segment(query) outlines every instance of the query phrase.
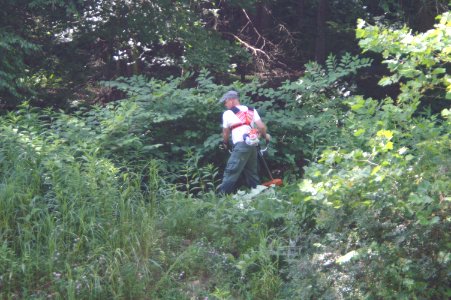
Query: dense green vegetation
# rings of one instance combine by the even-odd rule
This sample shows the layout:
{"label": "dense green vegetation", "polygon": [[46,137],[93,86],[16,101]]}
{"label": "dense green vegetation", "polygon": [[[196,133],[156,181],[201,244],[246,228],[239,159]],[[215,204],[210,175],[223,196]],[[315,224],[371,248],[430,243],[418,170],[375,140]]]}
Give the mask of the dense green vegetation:
{"label": "dense green vegetation", "polygon": [[[159,29],[145,34],[141,32],[143,12],[153,13],[152,6],[133,7],[133,1],[92,9],[93,1],[73,1],[66,7],[64,1],[35,0],[31,6],[17,0],[23,9],[6,7],[1,23],[0,99],[15,106],[0,116],[0,298],[9,299],[447,299],[451,296],[450,281],[451,121],[450,100],[451,13],[439,14],[432,29],[414,33],[407,27],[387,27],[382,21],[376,26],[359,19],[355,32],[361,54],[330,55],[323,61],[305,63],[303,75],[278,83],[255,80],[234,81],[235,72],[227,69],[230,63],[205,53],[187,52],[182,77],[147,76],[146,72],[106,76],[111,65],[102,65],[101,71],[89,70],[86,94],[92,88],[117,92],[119,100],[106,103],[76,99],[69,93],[82,79],[73,77],[82,65],[73,62],[64,69],[55,49],[39,49],[48,29],[54,33],[70,24],[80,26],[72,48],[99,34],[115,36],[112,53],[128,41],[117,36],[119,26],[130,11],[138,14],[125,34],[156,47],[163,40],[177,40],[189,48],[208,40],[195,9],[203,10],[203,1],[182,2],[155,1],[162,9],[148,26]],[[224,198],[215,194],[227,156],[219,150],[221,108],[216,99],[231,87],[241,93],[243,102],[257,107],[274,138],[268,153],[269,167],[285,180],[284,187],[266,189],[258,194],[245,190]],[[377,83],[396,87],[392,97],[370,98],[359,93],[358,74],[376,63],[364,55],[370,53],[387,67],[387,73]],[[40,22],[25,24],[29,27],[22,34],[5,25],[21,12],[26,17],[30,9],[38,13]],[[230,59],[249,59],[247,52],[223,40],[218,45]],[[61,109],[43,106],[43,101],[53,105],[57,95],[67,95]],[[26,57],[51,53],[50,59],[29,64]],[[255,5],[257,1],[231,1],[229,9]],[[88,15],[76,15],[77,10],[104,14],[102,23]],[[173,14],[172,26],[165,26],[159,17]],[[97,55],[82,52],[78,58],[84,63]],[[389,10],[397,1],[380,1]],[[210,39],[220,39],[212,30]],[[44,9],[53,4],[52,14]]]}
{"label": "dense green vegetation", "polygon": [[[360,52],[355,35],[356,18],[361,18],[372,24],[384,24],[392,28],[399,28],[406,24],[415,31],[423,32],[433,27],[435,16],[448,10],[450,4],[445,0],[423,0],[413,1],[391,0],[276,0],[241,0],[217,1],[193,0],[189,1],[145,0],[109,1],[97,0],[1,0],[0,18],[0,108],[11,109],[26,97],[33,105],[67,107],[73,101],[96,103],[120,99],[120,95],[111,90],[97,86],[97,81],[115,79],[119,76],[143,75],[160,79],[183,76],[187,72],[198,72],[206,67],[214,76],[216,82],[229,83],[237,78],[244,82],[248,77],[263,77],[273,84],[289,79],[293,80],[302,74],[305,64],[312,60],[324,64],[329,52],[341,57],[347,52],[357,56]],[[383,72],[377,59],[375,63],[362,77],[365,93],[374,96],[372,82]]]}

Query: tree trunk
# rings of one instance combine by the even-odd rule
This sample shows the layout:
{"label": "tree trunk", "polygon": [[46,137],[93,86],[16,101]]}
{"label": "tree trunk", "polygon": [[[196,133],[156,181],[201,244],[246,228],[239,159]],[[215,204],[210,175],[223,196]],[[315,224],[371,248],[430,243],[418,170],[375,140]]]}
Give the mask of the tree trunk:
{"label": "tree trunk", "polygon": [[315,48],[315,60],[321,64],[325,62],[326,54],[326,24],[327,4],[327,0],[318,0],[317,17],[317,32]]}
{"label": "tree trunk", "polygon": [[298,18],[298,30],[302,33],[304,28],[305,20],[305,0],[298,0],[298,4],[296,10]]}
{"label": "tree trunk", "polygon": [[256,14],[254,19],[254,23],[255,27],[260,34],[264,34],[266,29],[269,28],[270,20],[270,16],[268,12],[269,10],[265,3],[259,2],[256,5]]}

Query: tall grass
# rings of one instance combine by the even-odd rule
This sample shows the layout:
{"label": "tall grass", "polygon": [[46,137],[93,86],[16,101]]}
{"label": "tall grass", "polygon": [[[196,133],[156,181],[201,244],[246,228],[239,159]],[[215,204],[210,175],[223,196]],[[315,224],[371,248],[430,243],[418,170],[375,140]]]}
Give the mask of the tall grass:
{"label": "tall grass", "polygon": [[[332,188],[333,194],[357,197],[348,209],[336,208],[313,201],[296,185],[267,190],[254,198],[249,194],[219,197],[214,192],[217,170],[211,166],[200,167],[196,156],[186,158],[185,167],[167,176],[160,174],[166,170],[162,162],[141,157],[125,165],[103,151],[97,140],[88,140],[80,119],[73,123],[68,115],[60,119],[70,125],[65,127],[51,126],[49,118],[42,122],[39,114],[23,111],[0,118],[0,299],[226,299],[295,299],[365,298],[401,292],[403,286],[392,282],[410,284],[408,295],[415,295],[424,285],[424,295],[444,295],[450,292],[446,285],[445,267],[451,259],[443,244],[449,239],[446,215],[449,199],[445,193],[449,188],[449,130],[443,127],[443,134],[429,142],[417,144],[421,159],[412,169],[408,163],[392,164],[399,174],[421,175],[429,183],[413,194],[428,200],[437,193],[440,198],[435,208],[422,201],[413,201],[411,211],[403,211],[388,202],[386,208],[359,206],[358,192],[366,189],[369,195],[375,192],[368,180],[354,191],[329,183],[331,179],[342,178],[344,173],[330,179],[320,163],[311,165],[306,173],[307,179],[319,181],[318,186]],[[353,175],[356,163],[348,156],[335,166],[348,167]],[[417,218],[423,211],[416,207],[434,209],[434,218]],[[410,191],[411,183],[399,175],[398,187]],[[423,259],[423,248],[434,254],[433,259]],[[175,178],[173,185],[166,182],[167,178]],[[392,197],[395,192],[387,190],[387,196]]]}
{"label": "tall grass", "polygon": [[3,126],[1,131],[0,164],[0,232],[2,243],[0,249],[0,298],[18,298],[51,297],[72,299],[98,297],[138,298],[143,296],[145,283],[152,280],[149,260],[158,248],[159,235],[155,228],[154,208],[150,198],[140,191],[141,178],[132,174],[121,178],[118,169],[108,160],[98,157],[93,153],[85,152],[65,146],[47,143],[46,137],[40,137],[31,132]]}
{"label": "tall grass", "polygon": [[[11,115],[0,119],[0,234],[0,299],[44,299],[189,299],[193,297],[229,295],[239,297],[246,294],[246,280],[242,280],[236,260],[242,253],[259,246],[261,230],[265,229],[264,223],[270,223],[273,206],[268,206],[270,199],[264,199],[253,208],[247,202],[245,210],[239,199],[217,198],[213,192],[206,192],[206,187],[212,188],[216,170],[202,169],[197,173],[190,174],[204,191],[196,198],[186,191],[181,192],[166,183],[159,173],[160,163],[154,160],[142,162],[130,169],[100,155],[96,144],[75,138],[77,129],[70,133],[71,139],[66,139],[67,134],[39,120],[39,114],[21,111],[18,115]],[[271,267],[270,277],[277,281],[277,275]]]}
{"label": "tall grass", "polygon": [[[204,296],[219,297],[247,297],[248,291],[253,286],[243,279],[236,260],[245,252],[259,248],[261,232],[272,226],[274,205],[269,205],[271,198],[263,199],[252,207],[233,198],[217,198],[213,192],[206,192],[215,187],[216,170],[211,166],[199,168],[196,161],[190,164],[190,170],[181,170],[175,177],[188,176],[189,187],[178,192],[175,185],[166,184],[160,173],[160,163],[154,160],[137,162],[132,166],[121,166],[119,162],[103,157],[95,140],[86,141],[86,131],[81,120],[73,121],[67,114],[55,121],[58,116],[41,116],[26,108],[0,119],[0,237],[0,299],[35,299],[39,298],[68,299],[185,299]],[[277,275],[271,266],[266,273],[277,282]],[[48,119],[59,123],[64,121],[68,126],[52,126]],[[199,193],[195,199],[191,193]]]}

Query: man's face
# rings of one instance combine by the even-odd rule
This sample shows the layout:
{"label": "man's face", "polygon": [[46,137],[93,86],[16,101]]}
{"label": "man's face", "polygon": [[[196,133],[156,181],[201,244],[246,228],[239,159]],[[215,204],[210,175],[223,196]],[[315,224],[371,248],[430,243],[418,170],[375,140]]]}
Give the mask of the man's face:
{"label": "man's face", "polygon": [[234,99],[227,99],[224,103],[224,104],[227,109],[231,109],[233,106]]}

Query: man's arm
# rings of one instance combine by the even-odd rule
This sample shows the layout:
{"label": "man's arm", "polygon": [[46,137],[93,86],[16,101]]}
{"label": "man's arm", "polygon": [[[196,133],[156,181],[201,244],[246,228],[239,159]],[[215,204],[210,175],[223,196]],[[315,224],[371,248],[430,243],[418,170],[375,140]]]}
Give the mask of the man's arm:
{"label": "man's arm", "polygon": [[223,142],[228,148],[229,142],[229,138],[231,130],[230,128],[223,128]]}
{"label": "man's arm", "polygon": [[267,133],[267,129],[265,124],[264,123],[260,118],[259,120],[255,121],[255,123],[257,126],[259,130],[261,136],[264,137],[267,142],[269,142],[270,138],[270,137]]}

